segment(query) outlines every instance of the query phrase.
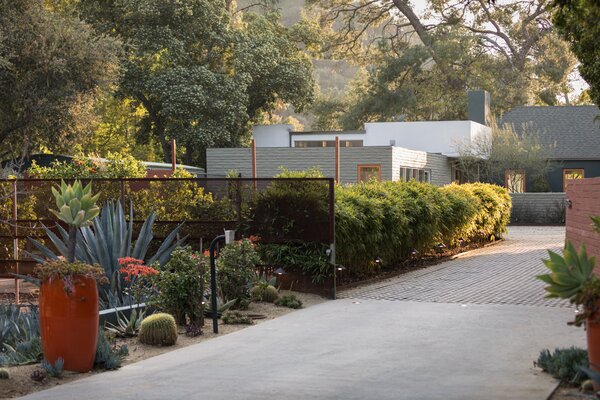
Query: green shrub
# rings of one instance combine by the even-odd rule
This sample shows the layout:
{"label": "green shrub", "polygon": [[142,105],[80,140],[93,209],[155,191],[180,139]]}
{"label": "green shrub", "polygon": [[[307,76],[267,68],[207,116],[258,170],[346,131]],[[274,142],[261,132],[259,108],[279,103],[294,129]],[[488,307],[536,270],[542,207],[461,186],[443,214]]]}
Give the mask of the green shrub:
{"label": "green shrub", "polygon": [[281,297],[274,302],[275,306],[285,307],[294,309],[298,309],[302,308],[302,304],[301,300],[297,299],[295,295],[291,294],[286,294]]}
{"label": "green shrub", "polygon": [[146,176],[146,170],[145,166],[142,162],[137,160],[131,155],[124,153],[109,153],[104,160],[91,156],[79,155],[74,157],[72,161],[54,161],[47,167],[37,165],[34,160],[31,167],[27,170],[27,174],[32,178],[55,179],[109,178],[141,178]]}
{"label": "green shrub", "polygon": [[[264,241],[299,240],[307,240],[318,241],[322,238],[326,238],[329,227],[329,187],[327,181],[314,179],[315,178],[322,178],[322,174],[316,169],[305,171],[289,171],[284,169],[276,178],[288,178],[289,180],[273,181],[266,190],[259,192],[249,204],[248,226],[245,231],[251,235],[259,235]],[[298,178],[314,178],[312,180],[294,180]]]}
{"label": "green shrub", "polygon": [[426,183],[412,182],[369,182],[355,185],[337,186],[336,191],[336,261],[348,267],[350,276],[358,278],[376,273],[383,267],[396,265],[404,260],[415,250],[422,254],[431,252],[440,242],[449,247],[474,241],[480,242],[502,235],[510,215],[510,197],[505,189],[494,185],[480,183],[460,185],[451,185],[441,188]]}
{"label": "green shrub", "polygon": [[228,302],[237,298],[237,306],[250,298],[249,290],[251,283],[255,277],[255,271],[256,267],[261,261],[253,243],[248,239],[244,239],[225,246],[221,251],[217,263],[217,274],[218,284],[224,301]]}
{"label": "green shrub", "polygon": [[165,313],[157,313],[145,318],[142,322],[138,338],[141,343],[156,346],[170,346],[175,344],[177,340],[177,327],[175,319],[172,315]]}
{"label": "green shrub", "polygon": [[588,355],[586,350],[572,346],[569,348],[557,348],[552,354],[548,349],[542,350],[535,364],[543,370],[562,382],[574,385],[579,385],[587,379],[586,375],[578,369],[579,366],[588,367]]}
{"label": "green shrub", "polygon": [[179,325],[195,324],[201,326],[203,322],[203,299],[207,266],[205,258],[200,254],[193,251],[189,247],[175,249],[168,264],[159,267],[160,272],[154,281],[155,287],[158,291],[155,301],[158,308],[174,316]]}

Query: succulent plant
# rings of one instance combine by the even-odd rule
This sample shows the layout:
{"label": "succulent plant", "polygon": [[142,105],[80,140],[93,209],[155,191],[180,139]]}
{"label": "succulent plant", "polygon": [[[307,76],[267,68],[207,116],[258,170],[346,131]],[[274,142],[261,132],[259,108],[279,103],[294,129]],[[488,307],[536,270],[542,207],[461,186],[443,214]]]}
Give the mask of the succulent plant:
{"label": "succulent plant", "polygon": [[117,325],[113,324],[107,321],[105,329],[119,337],[133,337],[137,335],[139,331],[142,322],[145,316],[145,310],[138,311],[138,309],[132,309],[129,317],[128,317],[117,309],[116,311]]}
{"label": "succulent plant", "polygon": [[42,369],[37,368],[31,373],[30,378],[35,381],[38,382],[42,382],[47,377],[47,373]]}
{"label": "succulent plant", "polygon": [[101,194],[92,195],[92,189],[91,182],[84,187],[78,179],[72,185],[68,185],[61,179],[60,192],[52,186],[52,192],[55,198],[56,204],[58,211],[50,210],[56,217],[70,226],[81,227],[89,225],[92,219],[99,215],[100,210],[96,203]]}
{"label": "succulent plant", "polygon": [[547,274],[538,275],[537,278],[548,284],[545,289],[548,293],[546,297],[551,298],[574,299],[584,288],[588,284],[594,279],[593,273],[595,262],[595,257],[588,257],[586,251],[585,245],[582,245],[579,253],[571,242],[567,242],[563,251],[563,256],[548,250],[550,259],[542,261],[551,272]]}
{"label": "succulent plant", "polygon": [[49,375],[53,377],[57,377],[58,378],[62,376],[64,363],[64,359],[59,357],[53,364],[50,362],[46,360],[42,360],[41,365],[42,369]]}
{"label": "succulent plant", "polygon": [[271,302],[271,303],[278,299],[279,295],[278,290],[273,286],[265,282],[261,282],[252,288],[250,292],[251,296],[256,299],[260,301]]}
{"label": "succulent plant", "polygon": [[159,346],[170,346],[175,344],[177,340],[177,326],[174,318],[172,315],[165,313],[158,313],[146,317],[142,322],[138,337],[139,341],[145,344]]}
{"label": "succulent plant", "polygon": [[9,369],[4,368],[0,368],[0,380],[3,380],[10,379],[10,374],[8,370]]}
{"label": "succulent plant", "polygon": [[302,308],[302,304],[301,300],[297,299],[295,295],[291,294],[286,294],[281,297],[274,302],[275,305],[281,307],[285,307],[294,309],[298,309]]}
{"label": "succulent plant", "polygon": [[101,366],[106,370],[114,370],[120,368],[121,365],[125,358],[129,353],[128,344],[116,345],[114,335],[108,332],[103,332],[100,327],[98,338],[98,341],[95,360],[94,364],[97,366]]}
{"label": "succulent plant", "polygon": [[[110,202],[103,206],[100,216],[92,221],[92,226],[82,226],[76,240],[75,253],[76,259],[91,265],[98,264],[103,267],[107,276],[111,280],[110,287],[103,294],[109,302],[108,307],[121,306],[123,303],[118,258],[129,257],[144,260],[146,265],[151,265],[156,262],[160,265],[165,265],[169,260],[174,249],[182,244],[188,236],[177,238],[182,224],[169,233],[153,256],[147,258],[147,253],[153,239],[153,225],[157,215],[153,212],[147,217],[139,231],[137,239],[133,245],[133,210],[131,206],[128,219],[120,202],[114,203]],[[27,254],[40,263],[44,263],[46,259],[57,259],[59,254],[68,257],[69,233],[58,225],[58,236],[50,229],[45,227],[45,232],[53,246],[59,253],[34,239],[28,239],[39,252]]]}
{"label": "succulent plant", "polygon": [[254,321],[248,316],[238,311],[228,311],[223,314],[222,320],[224,324],[236,324],[253,325]]}

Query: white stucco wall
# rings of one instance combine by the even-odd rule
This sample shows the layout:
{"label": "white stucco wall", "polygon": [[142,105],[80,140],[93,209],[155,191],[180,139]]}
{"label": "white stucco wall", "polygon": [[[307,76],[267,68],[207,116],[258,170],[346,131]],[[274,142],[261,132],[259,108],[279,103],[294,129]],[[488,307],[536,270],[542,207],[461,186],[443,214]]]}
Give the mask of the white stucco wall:
{"label": "white stucco wall", "polygon": [[439,153],[449,156],[458,156],[457,148],[462,144],[468,143],[476,137],[483,135],[492,135],[489,127],[470,121],[423,121],[421,122],[391,122],[365,123],[365,146],[390,146],[394,140],[393,145],[410,149],[423,151],[431,153]]}
{"label": "white stucco wall", "polygon": [[273,125],[258,125],[253,127],[253,138],[255,139],[256,147],[290,147],[290,133],[293,128],[292,125],[284,124],[275,124]]}

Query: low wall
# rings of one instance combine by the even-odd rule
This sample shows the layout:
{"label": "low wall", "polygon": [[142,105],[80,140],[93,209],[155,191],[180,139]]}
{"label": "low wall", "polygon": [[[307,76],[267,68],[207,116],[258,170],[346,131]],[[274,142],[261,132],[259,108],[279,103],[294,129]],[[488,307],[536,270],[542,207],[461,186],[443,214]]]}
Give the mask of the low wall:
{"label": "low wall", "polygon": [[522,224],[565,224],[565,212],[566,208],[565,201],[565,193],[561,192],[549,192],[547,193],[511,193],[512,202],[511,219],[511,223]]}
{"label": "low wall", "polygon": [[[566,195],[568,204],[566,215],[566,239],[570,241],[578,248],[584,242],[590,255],[594,255],[600,260],[600,234],[593,229],[592,222],[590,217],[600,215],[600,178],[587,178],[589,179],[573,180],[568,182]],[[600,274],[598,266],[595,273]]]}

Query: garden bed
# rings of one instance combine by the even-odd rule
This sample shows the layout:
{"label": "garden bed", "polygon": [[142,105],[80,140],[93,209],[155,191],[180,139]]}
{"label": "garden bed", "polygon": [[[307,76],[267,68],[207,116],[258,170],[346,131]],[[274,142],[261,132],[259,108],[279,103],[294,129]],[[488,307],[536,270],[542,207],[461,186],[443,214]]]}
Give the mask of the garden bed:
{"label": "garden bed", "polygon": [[[30,375],[35,369],[39,368],[39,363],[29,365],[8,367],[11,376],[9,380],[0,381],[0,399],[20,397],[30,393],[50,388],[54,386],[60,385],[95,374],[105,372],[102,370],[94,371],[84,374],[65,372],[63,378],[56,378],[48,377],[41,383],[31,380]],[[127,344],[129,348],[129,355],[125,360],[123,365],[131,364],[167,352],[195,344],[245,328],[251,325],[228,325],[219,320],[219,334],[215,335],[211,328],[211,320],[207,319],[204,326],[202,335],[194,337],[187,337],[183,328],[179,327],[179,335],[176,345],[168,347],[156,347],[142,344],[138,342],[137,338],[118,339],[117,344]],[[294,311],[293,309],[275,306],[271,303],[253,302],[243,314],[254,314],[265,315],[264,319],[254,319],[255,324],[276,318]],[[305,308],[326,301],[322,297],[310,294],[294,292],[297,298],[301,300]]]}

